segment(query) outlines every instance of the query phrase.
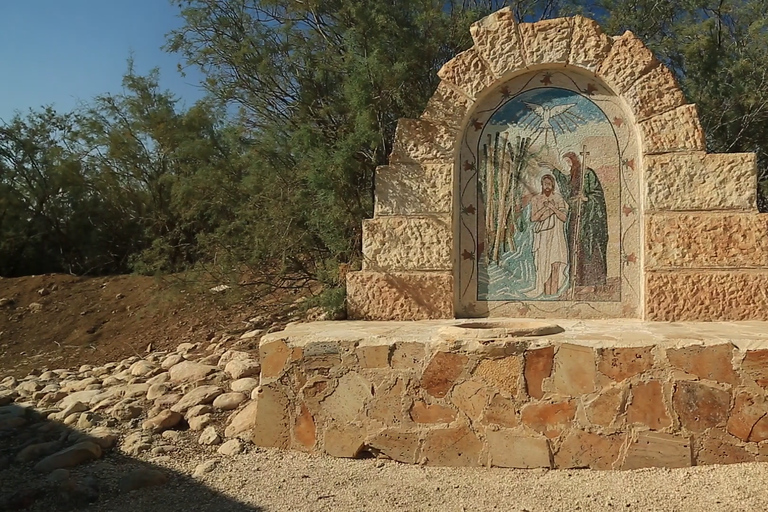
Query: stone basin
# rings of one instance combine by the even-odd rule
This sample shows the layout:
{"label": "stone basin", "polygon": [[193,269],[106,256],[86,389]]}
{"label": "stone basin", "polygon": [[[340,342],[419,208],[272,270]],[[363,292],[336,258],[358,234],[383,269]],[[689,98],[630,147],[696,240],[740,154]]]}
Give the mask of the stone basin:
{"label": "stone basin", "polygon": [[463,322],[455,325],[446,326],[439,329],[439,336],[443,339],[500,339],[542,336],[558,334],[565,331],[560,325],[550,322],[530,320],[479,320]]}

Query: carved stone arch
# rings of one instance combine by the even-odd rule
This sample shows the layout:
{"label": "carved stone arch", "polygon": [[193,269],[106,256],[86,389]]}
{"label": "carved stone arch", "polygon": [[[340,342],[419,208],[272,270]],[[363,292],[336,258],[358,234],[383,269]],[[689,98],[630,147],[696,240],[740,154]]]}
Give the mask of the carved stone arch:
{"label": "carved stone arch", "polygon": [[[517,24],[510,9],[503,9],[472,25],[473,47],[450,60],[438,73],[441,81],[420,119],[400,119],[389,165],[378,168],[374,218],[363,222],[363,271],[347,274],[348,310],[351,318],[408,320],[451,317],[455,315],[484,316],[629,317],[665,320],[759,319],[768,309],[768,299],[754,291],[755,268],[768,267],[768,248],[755,254],[754,247],[764,245],[766,221],[756,210],[756,160],[753,154],[708,155],[695,105],[687,104],[672,74],[631,31],[617,37],[606,36],[595,21],[580,16]],[[519,77],[549,70],[593,79],[597,87],[604,87],[621,102],[638,144],[632,170],[637,181],[637,205],[623,205],[625,215],[637,217],[637,251],[621,254],[621,265],[635,265],[636,303],[618,302],[621,307],[591,308],[588,300],[568,301],[568,306],[533,311],[522,301],[500,301],[524,307],[491,307],[470,311],[463,307],[457,286],[462,258],[479,257],[480,251],[463,253],[458,238],[462,209],[478,205],[462,205],[460,146],[465,133],[472,128],[474,113],[506,84]],[[732,230],[745,231],[755,246],[734,249]],[[753,292],[733,292],[732,280]],[[757,276],[768,284],[768,273]]]}

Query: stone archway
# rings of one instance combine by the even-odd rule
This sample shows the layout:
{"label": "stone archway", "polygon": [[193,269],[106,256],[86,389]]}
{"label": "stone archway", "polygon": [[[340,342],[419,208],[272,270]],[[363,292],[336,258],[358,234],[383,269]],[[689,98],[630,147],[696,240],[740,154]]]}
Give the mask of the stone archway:
{"label": "stone archway", "polygon": [[[703,320],[761,318],[768,309],[768,297],[759,294],[755,279],[768,284],[768,246],[763,250],[767,222],[755,209],[756,161],[752,154],[708,155],[696,107],[686,102],[671,73],[630,31],[614,39],[604,34],[596,22],[579,16],[517,25],[510,9],[503,9],[475,23],[471,29],[475,45],[446,64],[439,72],[442,82],[419,120],[400,119],[389,165],[377,170],[375,216],[364,223],[362,271],[347,274],[348,308],[351,318],[408,320],[460,316],[632,317],[660,320]],[[608,241],[605,266],[606,286],[600,290],[576,271],[565,271],[557,285],[562,294],[532,295],[546,300],[533,301],[520,295],[535,288],[533,278],[515,281],[513,294],[481,294],[461,266],[483,259],[482,228],[470,245],[461,236],[462,217],[484,211],[477,196],[467,202],[466,188],[484,189],[462,178],[463,168],[482,165],[477,142],[474,163],[462,155],[462,143],[473,130],[484,131],[492,117],[486,110],[532,91],[520,83],[545,78],[561,89],[597,104],[613,128],[622,123],[628,132],[620,142],[629,149],[617,152],[616,170],[606,159],[595,173],[601,181],[611,182],[610,172],[623,183],[613,192],[613,201],[606,201]],[[589,143],[581,136],[581,152],[592,156],[604,154],[605,139]],[[569,248],[582,239],[564,227]],[[569,100],[554,100],[553,106],[582,101],[574,96]],[[566,135],[553,124],[551,136]],[[551,165],[561,147],[547,155]],[[474,287],[473,297],[467,301],[465,290]],[[574,86],[552,82],[564,77]],[[536,267],[528,251],[528,270]]]}

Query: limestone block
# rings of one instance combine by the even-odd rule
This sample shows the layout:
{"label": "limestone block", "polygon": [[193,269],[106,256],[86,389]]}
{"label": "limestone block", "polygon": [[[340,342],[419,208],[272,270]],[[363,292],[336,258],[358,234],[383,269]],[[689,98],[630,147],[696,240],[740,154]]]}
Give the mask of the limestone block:
{"label": "limestone block", "polygon": [[733,368],[732,360],[734,347],[729,343],[716,345],[700,346],[691,346],[667,350],[667,357],[671,365],[700,378],[734,385],[738,384],[739,379]]}
{"label": "limestone block", "polygon": [[728,416],[731,396],[729,392],[703,383],[692,381],[677,382],[673,398],[673,406],[679,417],[682,426],[692,432],[702,432],[708,429],[725,423]]}
{"label": "limestone block", "polygon": [[520,357],[516,356],[510,356],[498,359],[483,359],[478,365],[474,372],[474,375],[491,387],[512,397],[517,395],[519,387],[519,382],[522,372],[522,362]]}
{"label": "limestone block", "polygon": [[504,8],[472,24],[470,29],[475,45],[476,50],[489,65],[495,77],[502,77],[507,73],[526,67],[523,47],[519,39],[517,26],[513,11],[509,8]]}
{"label": "limestone block", "polygon": [[459,90],[471,100],[475,100],[480,94],[484,90],[491,86],[495,82],[495,77],[492,71],[476,48],[472,48],[461,53],[445,64],[438,72],[438,77]]}
{"label": "limestone block", "polygon": [[469,418],[473,422],[479,420],[488,402],[491,393],[483,384],[473,380],[469,380],[457,384],[452,393],[451,398],[453,404]]}
{"label": "limestone block", "polygon": [[379,386],[376,390],[375,396],[370,402],[367,408],[367,416],[372,419],[386,426],[392,426],[401,424],[404,420],[403,405],[406,383],[403,378],[397,378],[393,384]]}
{"label": "limestone block", "polygon": [[448,126],[457,131],[462,127],[464,118],[474,103],[463,94],[457,91],[453,86],[446,82],[440,82],[435,92],[428,102],[420,118],[435,124],[441,124]]}
{"label": "limestone block", "polygon": [[642,76],[649,72],[660,63],[646,45],[630,31],[626,31],[623,35],[615,38],[610,51],[598,69],[597,74],[611,86],[616,95],[623,95]]}
{"label": "limestone block", "polygon": [[362,345],[357,347],[356,352],[360,368],[370,369],[375,368],[388,368],[391,349],[391,345],[374,345],[368,346]]}
{"label": "limestone block", "polygon": [[444,125],[431,123],[423,120],[405,119],[399,119],[394,139],[392,152],[389,159],[390,163],[451,163],[453,156],[453,148],[457,137],[455,131]]}
{"label": "limestone block", "polygon": [[450,429],[437,429],[428,431],[423,445],[421,457],[427,466],[472,467],[481,465],[479,459],[483,446],[482,442],[472,430],[465,426],[460,428]]}
{"label": "limestone block", "polygon": [[693,464],[692,455],[692,444],[688,438],[653,432],[644,432],[639,434],[638,439],[631,443],[621,469],[627,470],[654,467],[676,468],[689,467]]}
{"label": "limestone block", "polygon": [[300,411],[295,420],[293,428],[293,438],[295,441],[293,444],[294,448],[309,450],[314,448],[316,440],[316,425],[313,416],[305,404],[301,404]]}
{"label": "limestone block", "polygon": [[706,147],[704,131],[701,125],[695,105],[690,104],[682,106],[639,123],[641,138],[643,145],[643,153],[648,155],[680,151],[704,151]]}
{"label": "limestone block", "polygon": [[379,451],[391,459],[402,463],[415,464],[418,460],[419,438],[418,433],[405,431],[398,429],[388,429],[379,433],[367,441],[366,445]]}
{"label": "limestone block", "polygon": [[616,382],[620,382],[651,369],[653,365],[653,356],[651,352],[651,347],[635,347],[631,348],[607,348],[598,350],[598,370],[604,375]]}
{"label": "limestone block", "polygon": [[409,413],[412,420],[417,423],[427,424],[450,423],[456,419],[456,411],[452,408],[443,406],[439,404],[428,404],[422,401],[416,401],[411,407]]}
{"label": "limestone block", "polygon": [[549,378],[553,369],[554,357],[554,347],[550,346],[539,349],[527,351],[525,354],[525,369],[524,373],[527,392],[533,398],[539,399],[543,397],[544,393],[542,387],[544,379]]}
{"label": "limestone block", "polygon": [[421,379],[421,387],[430,395],[437,398],[444,398],[454,384],[456,380],[462,373],[467,360],[467,356],[449,352],[437,352],[430,360],[423,373]]}
{"label": "limestone block", "polygon": [[499,394],[495,394],[491,399],[484,412],[482,420],[485,424],[498,425],[504,427],[512,428],[518,426],[519,422],[517,418],[517,408],[514,401]]}
{"label": "limestone block", "polygon": [[603,390],[599,395],[589,402],[585,404],[585,410],[587,418],[590,424],[605,427],[609,427],[613,424],[617,417],[624,409],[624,405],[626,398],[625,388],[617,387],[611,387]]}
{"label": "limestone block", "polygon": [[768,404],[763,394],[754,394],[746,391],[738,394],[736,397],[735,403],[727,424],[727,432],[746,442],[760,442],[768,439]]}
{"label": "limestone block", "polygon": [[755,456],[749,452],[743,447],[738,445],[738,441],[734,438],[723,432],[715,429],[710,431],[703,439],[699,450],[696,455],[696,461],[697,465],[725,464],[731,464],[749,462],[755,461]]}
{"label": "limestone block", "polygon": [[573,27],[572,32],[570,56],[569,57],[569,63],[592,71],[596,71],[610,51],[613,42],[611,38],[604,33],[599,25],[596,21],[580,16],[574,16],[572,23]]}
{"label": "limestone block", "polygon": [[328,418],[332,419],[336,423],[348,423],[356,419],[362,410],[368,400],[372,399],[371,387],[371,383],[369,382],[356,372],[350,371],[340,378],[337,386],[333,393],[323,401],[322,407],[323,414]]}
{"label": "limestone block", "polygon": [[275,384],[270,386],[262,386],[258,394],[256,412],[253,422],[251,441],[258,446],[280,448],[288,448],[290,443],[289,400],[281,388]]}
{"label": "limestone block", "polygon": [[647,211],[680,210],[722,210],[735,209],[756,211],[757,170],[756,155],[752,153],[728,154],[709,154],[702,152],[650,155],[645,157],[646,187],[645,207]]}
{"label": "limestone block", "polygon": [[596,384],[595,355],[594,349],[584,346],[564,344],[560,346],[555,357],[554,382],[555,390],[562,395],[575,397],[595,391]]}
{"label": "limestone block", "polygon": [[399,370],[415,370],[421,368],[425,357],[425,344],[416,342],[399,342],[394,345],[390,362],[390,366],[394,369]]}
{"label": "limestone block", "polygon": [[635,120],[639,122],[671,110],[685,104],[685,98],[672,72],[665,65],[658,65],[642,76],[622,95],[635,116]]}
{"label": "limestone block", "polygon": [[741,365],[742,371],[763,388],[768,388],[768,350],[756,350],[747,352]]}
{"label": "limestone block", "polygon": [[768,267],[768,214],[728,213],[675,213],[650,215],[646,217],[646,268],[653,269],[694,268],[745,268]]}
{"label": "limestone block", "polygon": [[644,425],[653,430],[659,430],[672,425],[672,422],[665,404],[662,384],[658,381],[652,381],[648,382],[641,382],[631,386],[631,398],[627,408],[627,422]]}
{"label": "limestone block", "polygon": [[451,213],[452,203],[452,183],[453,165],[447,164],[393,164],[377,168],[376,173],[375,202],[375,216],[400,215],[418,215],[438,213]]}
{"label": "limestone block", "polygon": [[488,450],[490,459],[489,465],[497,467],[516,468],[551,468],[551,455],[549,443],[545,437],[533,437],[507,430],[487,431]]}
{"label": "limestone block", "polygon": [[525,55],[525,61],[528,66],[543,64],[568,63],[571,44],[572,24],[573,18],[558,18],[544,20],[533,23],[524,23],[519,25],[519,30]]}
{"label": "limestone block", "polygon": [[363,426],[356,424],[343,424],[335,423],[325,430],[323,449],[329,455],[334,457],[351,458],[357,457],[365,445],[366,431]]}
{"label": "limestone block", "polygon": [[521,411],[521,423],[526,426],[534,430],[543,434],[551,439],[559,436],[563,429],[567,427],[575,418],[576,410],[576,404],[572,401],[564,401],[566,402],[544,403],[532,403],[523,407]]}
{"label": "limestone block", "polygon": [[768,286],[768,271],[701,271],[675,272],[651,271],[646,274],[646,319],[650,321],[718,321],[763,320],[768,316],[768,296],[764,293]]}
{"label": "limestone block", "polygon": [[450,214],[419,217],[382,217],[363,221],[363,243],[364,271],[392,271],[415,270],[419,271],[452,270],[452,231]]}
{"label": "limestone block", "polygon": [[368,272],[349,272],[347,276],[347,300],[348,316],[352,319],[381,320],[415,320],[453,318],[453,277],[451,272],[390,273]]}
{"label": "limestone block", "polygon": [[559,469],[586,468],[605,470],[615,469],[621,450],[626,438],[624,435],[604,436],[579,430],[570,432],[554,457],[555,467]]}
{"label": "limestone block", "polygon": [[260,359],[261,363],[261,378],[266,379],[280,377],[290,356],[291,351],[283,340],[277,340],[266,343],[262,343],[259,348]]}

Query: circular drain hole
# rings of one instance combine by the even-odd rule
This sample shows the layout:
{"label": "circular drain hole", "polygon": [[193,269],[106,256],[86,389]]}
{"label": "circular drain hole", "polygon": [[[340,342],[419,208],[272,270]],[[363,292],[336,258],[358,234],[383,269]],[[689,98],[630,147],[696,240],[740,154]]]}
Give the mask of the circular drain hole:
{"label": "circular drain hole", "polygon": [[519,320],[501,320],[499,321],[469,321],[442,328],[440,332],[441,336],[445,338],[495,339],[552,335],[564,332],[563,328],[556,324],[548,322]]}

